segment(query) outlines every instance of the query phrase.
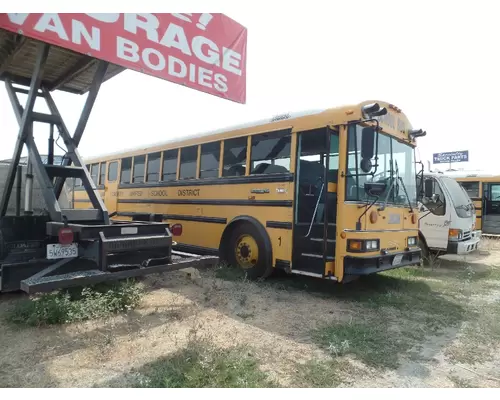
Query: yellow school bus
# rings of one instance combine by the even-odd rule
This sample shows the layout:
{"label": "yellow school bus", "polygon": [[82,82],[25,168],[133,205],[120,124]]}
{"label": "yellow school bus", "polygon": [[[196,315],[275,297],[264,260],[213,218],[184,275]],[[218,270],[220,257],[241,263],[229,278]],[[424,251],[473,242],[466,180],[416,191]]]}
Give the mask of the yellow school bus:
{"label": "yellow school bus", "polygon": [[500,235],[500,175],[490,174],[479,171],[447,171],[443,173],[453,178],[462,185],[467,192],[469,196],[474,203],[476,214],[476,229],[482,230],[482,234],[487,235]]}
{"label": "yellow school bus", "polygon": [[[86,159],[86,164],[112,218],[168,221],[180,251],[204,254],[216,254],[231,265],[242,267],[250,278],[266,278],[276,269],[342,282],[347,282],[357,277],[394,268],[419,264],[421,253],[418,243],[418,217],[415,155],[416,137],[425,135],[424,131],[413,129],[405,114],[396,106],[382,101],[367,101],[360,104],[327,109],[280,115],[261,121],[168,141],[127,151]],[[86,208],[90,205],[75,182],[74,207]]]}

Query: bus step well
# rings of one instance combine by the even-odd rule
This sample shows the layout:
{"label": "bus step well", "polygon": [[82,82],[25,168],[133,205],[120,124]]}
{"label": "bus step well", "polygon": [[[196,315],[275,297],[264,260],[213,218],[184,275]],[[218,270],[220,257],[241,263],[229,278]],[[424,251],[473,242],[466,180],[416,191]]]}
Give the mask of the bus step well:
{"label": "bus step well", "polygon": [[324,257],[322,253],[301,253],[294,265],[292,272],[305,272],[319,274],[322,276],[325,272],[325,263],[328,262],[334,261],[334,257],[330,256]]}

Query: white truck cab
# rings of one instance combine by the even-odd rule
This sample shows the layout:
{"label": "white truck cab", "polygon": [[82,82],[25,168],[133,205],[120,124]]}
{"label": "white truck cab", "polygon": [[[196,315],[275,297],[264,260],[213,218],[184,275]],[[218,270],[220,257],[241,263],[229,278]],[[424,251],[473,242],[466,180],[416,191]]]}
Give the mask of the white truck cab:
{"label": "white truck cab", "polygon": [[427,172],[422,174],[424,180],[421,186],[422,192],[419,203],[419,226],[421,246],[424,257],[430,254],[440,255],[449,254],[465,255],[477,250],[481,237],[481,231],[475,229],[476,218],[474,205],[467,193],[457,181],[441,173]]}

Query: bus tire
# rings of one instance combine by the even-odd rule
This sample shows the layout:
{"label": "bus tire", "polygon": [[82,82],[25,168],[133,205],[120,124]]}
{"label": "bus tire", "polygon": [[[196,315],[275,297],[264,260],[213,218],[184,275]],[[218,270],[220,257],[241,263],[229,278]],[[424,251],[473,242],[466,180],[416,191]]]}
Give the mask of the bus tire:
{"label": "bus tire", "polygon": [[270,241],[264,229],[258,223],[253,223],[249,221],[238,222],[231,231],[225,251],[225,257],[229,263],[234,267],[242,268],[248,278],[254,280],[267,278],[273,272],[272,263],[272,249]]}

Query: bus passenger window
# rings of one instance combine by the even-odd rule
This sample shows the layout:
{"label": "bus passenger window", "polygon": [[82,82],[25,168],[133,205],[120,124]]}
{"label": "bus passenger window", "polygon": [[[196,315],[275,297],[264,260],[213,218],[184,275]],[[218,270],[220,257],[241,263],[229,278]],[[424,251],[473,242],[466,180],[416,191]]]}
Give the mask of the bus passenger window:
{"label": "bus passenger window", "polygon": [[99,186],[100,185],[104,185],[105,181],[106,171],[106,162],[102,162],[100,165]]}
{"label": "bus passenger window", "polygon": [[132,158],[130,157],[122,160],[122,163],[120,183],[130,183],[131,173]]}
{"label": "bus passenger window", "polygon": [[118,176],[118,162],[116,161],[114,161],[110,163],[108,169],[108,181],[110,182],[115,182]]}
{"label": "bus passenger window", "polygon": [[134,163],[132,181],[134,183],[140,183],[144,182],[145,162],[145,155],[141,155],[139,156],[135,156],[134,159]]}
{"label": "bus passenger window", "polygon": [[162,181],[172,181],[176,180],[177,170],[178,150],[176,149],[174,150],[168,150],[163,152],[163,164]]}
{"label": "bus passenger window", "polygon": [[99,185],[98,181],[99,173],[98,171],[99,165],[100,164],[96,163],[91,165],[91,170],[90,174],[93,181],[95,185]]}
{"label": "bus passenger window", "polygon": [[181,161],[179,179],[189,179],[196,178],[197,156],[198,150],[198,146],[190,146],[192,147],[181,148]]}
{"label": "bus passenger window", "polygon": [[256,135],[252,137],[251,160],[251,174],[263,174],[284,173],[288,173],[290,169],[291,136],[289,134],[283,135],[283,131]]}
{"label": "bus passenger window", "polygon": [[477,181],[473,182],[459,182],[464,189],[471,198],[477,198],[481,197],[479,193],[479,183],[480,182]]}
{"label": "bus passenger window", "polygon": [[246,175],[246,164],[247,142],[247,137],[240,137],[242,138],[229,139],[224,141],[223,170],[222,174],[224,177],[235,176],[242,176]]}
{"label": "bus passenger window", "polygon": [[200,175],[200,178],[218,178],[220,155],[220,142],[215,142],[201,145]]}
{"label": "bus passenger window", "polygon": [[146,182],[158,182],[159,180],[160,168],[160,162],[161,154],[162,153],[158,152],[156,153],[150,154],[148,155],[147,168],[147,173]]}

